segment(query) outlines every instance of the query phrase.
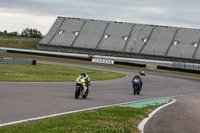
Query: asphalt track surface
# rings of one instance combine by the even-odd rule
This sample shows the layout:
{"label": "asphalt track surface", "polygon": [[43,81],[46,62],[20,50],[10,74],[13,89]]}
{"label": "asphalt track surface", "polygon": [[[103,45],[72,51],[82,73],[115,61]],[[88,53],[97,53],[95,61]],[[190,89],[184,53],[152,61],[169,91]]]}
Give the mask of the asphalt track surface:
{"label": "asphalt track surface", "polygon": [[144,132],[147,133],[199,133],[200,131],[200,111],[199,113],[200,107],[200,95],[196,94],[198,95],[192,95],[176,97],[176,102],[173,104],[164,108],[159,111],[149,120],[145,126]]}
{"label": "asphalt track surface", "polygon": [[[91,81],[90,93],[87,99],[78,99],[78,100],[74,98],[75,86],[75,82],[0,82],[0,124],[31,118],[49,115],[59,113],[77,110],[94,107],[121,103],[139,100],[162,97],[175,96],[180,99],[185,97],[181,95],[196,94],[197,96],[200,92],[200,79],[195,79],[183,77],[162,75],[160,74],[147,73],[146,77],[142,77],[144,83],[143,88],[140,95],[133,95],[133,92],[131,82],[132,78],[137,72],[129,70],[116,69],[82,65],[76,65],[60,63],[50,63],[54,64],[72,66],[103,70],[117,72],[126,74],[127,77],[117,79],[101,81]],[[149,122],[145,128],[146,131],[150,131],[156,132],[155,130],[155,126],[157,126],[154,121],[149,121]],[[149,123],[153,123],[154,127],[149,127]],[[199,116],[198,111],[196,111],[197,114],[190,113]],[[155,118],[154,120],[158,119],[155,114]],[[190,100],[193,101],[192,96]],[[42,63],[48,63],[47,61]],[[164,108],[168,110],[168,107]],[[184,107],[181,109],[185,109]]]}

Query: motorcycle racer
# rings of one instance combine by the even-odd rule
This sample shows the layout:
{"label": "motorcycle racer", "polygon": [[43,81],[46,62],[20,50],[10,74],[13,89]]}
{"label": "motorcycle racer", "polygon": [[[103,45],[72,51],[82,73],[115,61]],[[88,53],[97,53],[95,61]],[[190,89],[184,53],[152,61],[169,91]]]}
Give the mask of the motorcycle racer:
{"label": "motorcycle racer", "polygon": [[138,79],[140,82],[140,91],[142,88],[142,84],[143,84],[142,80],[138,74],[136,74],[133,78],[132,82],[136,79]]}
{"label": "motorcycle racer", "polygon": [[145,76],[145,75],[144,71],[140,70],[139,73],[141,76]]}
{"label": "motorcycle racer", "polygon": [[86,90],[87,90],[90,85],[90,77],[84,72],[83,72],[77,77],[76,82],[78,82],[78,80],[82,80],[80,81],[83,82],[83,86],[84,90],[82,91],[82,95],[85,95]]}

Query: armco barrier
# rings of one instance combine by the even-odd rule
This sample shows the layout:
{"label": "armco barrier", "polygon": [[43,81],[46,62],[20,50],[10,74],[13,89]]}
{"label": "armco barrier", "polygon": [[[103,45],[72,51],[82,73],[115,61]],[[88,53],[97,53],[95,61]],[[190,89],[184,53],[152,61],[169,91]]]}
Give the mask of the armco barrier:
{"label": "armco barrier", "polygon": [[116,62],[113,64],[117,64],[131,66],[142,67],[146,67],[146,64],[139,64],[135,63],[125,62],[115,61]]}
{"label": "armco barrier", "polygon": [[[20,53],[24,54],[37,55],[43,56],[56,57],[62,58],[75,59],[89,61],[93,60],[92,59],[92,57],[88,56],[72,55],[74,54],[70,55],[66,55],[65,53],[61,54],[58,51],[57,55],[56,52],[42,51],[38,51],[40,52],[33,50],[34,51],[30,50],[26,50],[14,49],[8,49],[7,52],[10,53]],[[140,64],[129,62],[119,61],[115,61],[115,59],[107,59],[110,60],[114,60],[115,63],[113,64],[117,64],[130,66],[143,67],[145,68],[146,66],[146,64]]]}
{"label": "armco barrier", "polygon": [[33,52],[22,51],[12,50],[7,50],[8,53],[18,53],[23,54],[36,55],[43,56],[56,57],[60,58],[75,59],[89,61],[91,61],[91,59],[87,57],[86,59],[86,57],[74,56],[60,55],[51,54],[47,53],[43,52],[45,53],[37,53],[33,51]]}
{"label": "armco barrier", "polygon": [[157,69],[167,70],[174,71],[178,71],[182,72],[193,73],[200,74],[200,71],[198,70],[194,70],[181,68],[177,68],[164,66],[157,66]]}
{"label": "armco barrier", "polygon": [[14,59],[10,58],[0,58],[0,64],[14,64],[27,65],[36,65],[36,60],[32,60],[18,59],[12,58]]}

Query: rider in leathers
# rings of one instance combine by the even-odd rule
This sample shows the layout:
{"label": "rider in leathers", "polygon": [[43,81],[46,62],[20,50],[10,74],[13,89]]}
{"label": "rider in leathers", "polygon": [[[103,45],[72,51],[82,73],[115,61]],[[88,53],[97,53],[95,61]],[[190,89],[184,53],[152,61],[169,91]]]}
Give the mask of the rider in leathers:
{"label": "rider in leathers", "polygon": [[142,80],[138,74],[136,74],[133,78],[132,83],[134,80],[135,79],[139,79],[140,81],[140,91],[142,88],[142,84],[143,84]]}
{"label": "rider in leathers", "polygon": [[[78,76],[81,77],[79,76],[84,76],[85,78],[85,82],[83,83],[83,87],[84,89],[82,93],[84,94],[82,94],[83,96],[90,85],[90,79],[88,75],[84,72],[83,72]],[[78,79],[78,78],[77,77],[77,79]]]}

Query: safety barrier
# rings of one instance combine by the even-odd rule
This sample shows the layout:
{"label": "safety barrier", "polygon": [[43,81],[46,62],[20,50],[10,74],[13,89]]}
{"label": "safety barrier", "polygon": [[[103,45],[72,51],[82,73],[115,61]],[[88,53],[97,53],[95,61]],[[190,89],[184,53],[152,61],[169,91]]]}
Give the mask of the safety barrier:
{"label": "safety barrier", "polygon": [[114,64],[125,65],[129,66],[142,67],[146,68],[146,64],[140,64],[128,62],[124,62],[117,61],[116,60]]}
{"label": "safety barrier", "polygon": [[0,49],[0,52],[7,53],[7,50],[5,49]]}
{"label": "safety barrier", "polygon": [[[163,61],[153,60],[138,59],[134,58],[112,57],[110,56],[102,56],[87,54],[78,54],[72,53],[56,52],[48,51],[32,50],[19,49],[9,48],[0,48],[0,50],[7,50],[8,53],[18,53],[25,54],[36,55],[45,56],[54,57],[71,59],[75,59],[87,61],[92,61],[92,58],[102,58],[106,60],[113,60],[114,62],[114,64],[124,65],[131,66],[142,67],[146,67],[146,64],[143,64],[133,63],[131,62],[138,61],[136,62],[141,61],[146,62],[144,61],[151,62],[157,62],[169,64],[172,62]],[[119,61],[116,61],[117,60]],[[125,61],[126,60],[128,61]]]}
{"label": "safety barrier", "polygon": [[180,68],[187,69],[196,70],[200,70],[200,64],[193,63],[189,63],[177,62],[172,62],[172,65],[171,66],[175,68]]}
{"label": "safety barrier", "polygon": [[199,70],[195,70],[182,68],[169,67],[165,66],[157,66],[157,69],[167,70],[174,71],[178,71],[182,72],[193,73],[200,74],[200,71]]}
{"label": "safety barrier", "polygon": [[36,65],[36,60],[28,60],[22,59],[8,58],[0,58],[0,64],[14,64],[27,65]]}

